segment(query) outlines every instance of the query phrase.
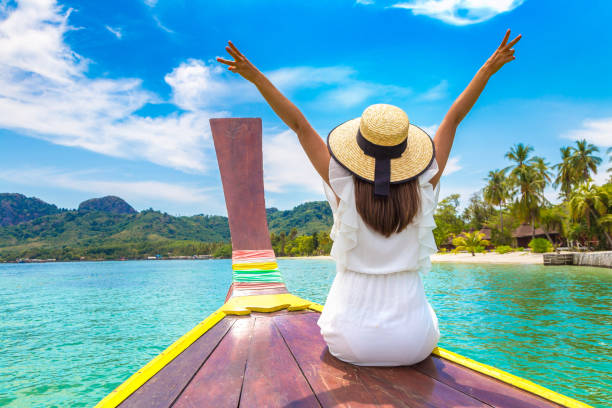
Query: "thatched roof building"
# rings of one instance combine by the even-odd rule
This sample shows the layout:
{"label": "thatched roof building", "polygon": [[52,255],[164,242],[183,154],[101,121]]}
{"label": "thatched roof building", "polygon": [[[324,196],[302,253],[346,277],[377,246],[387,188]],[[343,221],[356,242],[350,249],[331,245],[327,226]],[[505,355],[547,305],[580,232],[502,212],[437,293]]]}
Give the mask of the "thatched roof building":
{"label": "thatched roof building", "polygon": [[548,235],[553,242],[560,242],[560,235],[558,230],[552,230],[548,231],[544,229],[540,227],[536,227],[534,232],[531,224],[520,224],[512,233],[512,237],[516,242],[516,246],[521,247],[527,247],[532,238],[544,238],[548,239],[546,233],[548,232]]}

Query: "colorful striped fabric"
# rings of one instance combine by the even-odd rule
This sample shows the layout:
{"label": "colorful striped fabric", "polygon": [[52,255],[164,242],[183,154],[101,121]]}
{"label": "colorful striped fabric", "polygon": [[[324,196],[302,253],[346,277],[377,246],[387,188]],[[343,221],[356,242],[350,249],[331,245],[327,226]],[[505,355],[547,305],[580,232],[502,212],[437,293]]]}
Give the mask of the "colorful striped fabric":
{"label": "colorful striped fabric", "polygon": [[273,250],[237,250],[232,252],[233,282],[283,282],[282,276],[278,270],[275,255]]}

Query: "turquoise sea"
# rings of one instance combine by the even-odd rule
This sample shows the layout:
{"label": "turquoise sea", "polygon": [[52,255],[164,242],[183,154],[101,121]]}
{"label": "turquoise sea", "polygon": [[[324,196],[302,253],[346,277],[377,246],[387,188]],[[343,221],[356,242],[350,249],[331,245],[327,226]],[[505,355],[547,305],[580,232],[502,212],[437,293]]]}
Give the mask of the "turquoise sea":
{"label": "turquoise sea", "polygon": [[[222,304],[231,280],[231,262],[227,260],[203,261],[149,261],[28,264],[0,264],[0,407],[91,407],[142,366]],[[428,298],[440,318],[441,346],[487,364],[495,366],[595,406],[609,406],[612,386],[612,270],[583,267],[564,267],[437,264],[424,279]],[[295,295],[323,304],[335,270],[333,260],[279,260],[288,287]]]}

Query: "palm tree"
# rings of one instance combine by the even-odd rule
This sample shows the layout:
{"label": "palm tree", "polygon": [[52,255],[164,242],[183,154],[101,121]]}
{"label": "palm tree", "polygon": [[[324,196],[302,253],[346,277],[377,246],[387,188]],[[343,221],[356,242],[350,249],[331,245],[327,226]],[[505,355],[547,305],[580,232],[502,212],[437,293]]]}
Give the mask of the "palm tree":
{"label": "palm tree", "polygon": [[471,252],[472,256],[475,256],[475,251],[479,249],[479,247],[483,248],[491,244],[489,241],[482,238],[486,235],[478,231],[472,232],[464,232],[463,234],[456,237],[452,240],[453,245],[455,245],[455,251],[459,251],[464,250]]}
{"label": "palm tree", "polygon": [[488,182],[483,191],[483,197],[489,204],[499,206],[500,218],[500,229],[503,234],[503,211],[506,201],[509,197],[509,188],[505,173],[506,173],[506,169],[490,171],[486,179]]}
{"label": "palm tree", "polygon": [[549,169],[549,163],[546,162],[544,158],[537,156],[533,156],[529,161],[530,165],[534,167],[538,173],[544,180],[546,184],[550,183],[552,179],[551,178],[552,173]]}
{"label": "palm tree", "polygon": [[[612,163],[612,147],[609,147],[606,152],[609,156],[609,162]],[[607,172],[612,173],[612,166],[607,169]],[[610,181],[608,182],[612,182],[612,174],[610,176]]]}
{"label": "palm tree", "polygon": [[511,169],[509,177],[510,188],[518,188],[522,191],[523,187],[522,186],[528,176],[529,168],[530,168],[529,157],[530,152],[533,151],[533,147],[528,145],[526,146],[519,142],[517,145],[513,146],[505,156],[508,159],[517,163],[513,166],[510,166],[503,170]]}
{"label": "palm tree", "polygon": [[590,172],[597,174],[597,167],[603,160],[598,156],[594,155],[594,153],[599,152],[599,148],[583,139],[583,140],[576,141],[576,147],[573,148],[572,157],[572,164],[576,171],[577,183],[586,182],[591,179]]}
{"label": "palm tree", "polygon": [[550,178],[548,170],[548,166],[542,158],[536,157],[530,159],[529,154],[533,151],[533,147],[519,143],[511,148],[505,157],[516,163],[510,174],[510,178],[513,188],[517,190],[518,196],[515,203],[515,206],[523,222],[529,222],[532,226],[532,238],[535,237],[535,223],[539,216],[540,210],[540,206],[548,202],[543,194],[546,183]]}
{"label": "palm tree", "polygon": [[516,205],[519,214],[524,222],[529,222],[532,226],[532,240],[535,236],[535,223],[539,218],[541,206],[547,204],[548,202],[543,193],[546,184],[545,180],[540,173],[535,167],[528,166],[520,172],[519,186],[519,194],[517,198]]}
{"label": "palm tree", "polygon": [[554,188],[560,187],[560,195],[566,199],[569,199],[576,179],[575,172],[574,163],[572,159],[572,147],[560,147],[561,157],[561,162],[552,167],[557,170],[557,176],[553,183]]}
{"label": "palm tree", "polygon": [[[600,223],[599,218],[604,217],[608,214],[608,206],[610,205],[611,197],[605,188],[596,186],[588,181],[583,184],[573,193],[569,202],[570,215],[573,221],[577,221],[581,219],[585,219],[589,233],[590,233],[593,220],[598,224]],[[606,228],[602,229],[607,241],[608,246],[612,247],[612,239]],[[607,223],[607,218],[604,218],[604,223]]]}
{"label": "palm tree", "polygon": [[525,166],[527,162],[529,157],[529,153],[533,151],[533,147],[528,145],[526,147],[523,143],[519,143],[510,149],[510,151],[504,156],[508,159],[517,163],[516,167],[521,167]]}

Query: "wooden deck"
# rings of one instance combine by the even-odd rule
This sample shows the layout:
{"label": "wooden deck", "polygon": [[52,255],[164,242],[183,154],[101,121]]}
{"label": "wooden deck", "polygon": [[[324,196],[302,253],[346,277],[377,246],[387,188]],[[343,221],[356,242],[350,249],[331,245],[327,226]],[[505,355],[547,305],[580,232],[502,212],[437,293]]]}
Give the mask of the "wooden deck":
{"label": "wooden deck", "polygon": [[[417,365],[397,367],[362,367],[343,362],[331,355],[316,323],[320,313],[308,309],[290,312],[284,309],[270,313],[253,312],[243,316],[227,315],[121,403],[119,407],[165,408],[170,407],[363,407],[371,406],[390,407],[556,407],[560,406],[543,398],[452,362],[432,355]],[[235,283],[228,292],[228,299],[241,296],[288,293],[284,284]]]}
{"label": "wooden deck", "polygon": [[415,366],[391,367],[362,367],[342,362],[330,354],[316,323],[319,313],[310,310],[289,312],[284,310],[271,313],[253,313],[245,316],[227,316],[218,323],[118,406],[125,407],[355,407],[374,406],[397,407],[559,407],[559,405],[497,380],[435,356],[431,356]]}

